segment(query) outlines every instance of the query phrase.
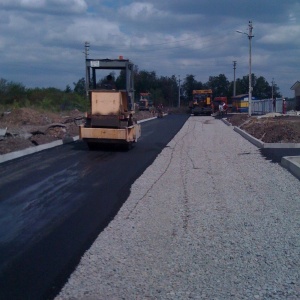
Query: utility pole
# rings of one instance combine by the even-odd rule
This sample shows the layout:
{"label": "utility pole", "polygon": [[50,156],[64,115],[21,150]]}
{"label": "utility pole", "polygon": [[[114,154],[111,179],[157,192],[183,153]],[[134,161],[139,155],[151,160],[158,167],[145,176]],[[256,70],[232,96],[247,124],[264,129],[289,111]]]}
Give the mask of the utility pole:
{"label": "utility pole", "polygon": [[86,61],[88,57],[89,53],[89,49],[90,45],[89,42],[85,42],[85,51],[83,52],[85,55],[85,65],[86,71],[85,86],[86,94],[86,98],[88,98],[89,83],[90,79],[89,77],[88,68],[86,64]]}
{"label": "utility pole", "polygon": [[180,78],[180,74],[179,77],[179,81],[178,79],[179,84],[178,95],[178,106],[180,109],[180,81],[181,83]]}
{"label": "utility pole", "polygon": [[251,49],[251,41],[253,37],[252,32],[253,28],[252,23],[252,21],[249,21],[249,26],[248,24],[249,30],[248,34],[249,42],[249,97],[248,101],[249,105],[248,110],[248,115],[251,116],[252,112],[252,80],[251,59],[251,54],[252,56]]}
{"label": "utility pole", "polygon": [[248,102],[248,115],[251,116],[252,110],[251,111],[252,107],[252,79],[251,62],[251,41],[254,36],[252,34],[253,27],[252,25],[252,21],[249,21],[248,28],[248,33],[242,32],[238,30],[236,32],[244,34],[248,36],[249,42],[249,85]]}
{"label": "utility pole", "polygon": [[273,112],[276,112],[276,99],[274,99],[274,78],[272,78],[272,104]]}
{"label": "utility pole", "polygon": [[234,76],[234,80],[233,91],[233,95],[235,98],[236,94],[236,61],[233,61]]}

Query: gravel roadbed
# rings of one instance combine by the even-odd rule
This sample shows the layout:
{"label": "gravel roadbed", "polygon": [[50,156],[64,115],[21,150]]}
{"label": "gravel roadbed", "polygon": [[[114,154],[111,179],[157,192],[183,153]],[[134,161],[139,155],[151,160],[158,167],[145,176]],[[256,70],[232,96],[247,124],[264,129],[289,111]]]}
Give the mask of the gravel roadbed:
{"label": "gravel roadbed", "polygon": [[300,222],[300,181],[279,165],[266,160],[257,148],[219,120],[209,117],[190,117],[181,130],[133,185],[128,199],[112,222],[98,237],[90,249],[86,252],[77,268],[56,299],[229,299],[300,299],[300,240],[299,236]]}

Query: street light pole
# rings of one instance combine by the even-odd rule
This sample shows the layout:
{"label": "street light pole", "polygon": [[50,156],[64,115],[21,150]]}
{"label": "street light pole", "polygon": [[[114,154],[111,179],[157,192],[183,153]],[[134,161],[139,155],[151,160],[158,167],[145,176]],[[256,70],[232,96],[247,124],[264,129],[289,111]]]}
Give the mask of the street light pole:
{"label": "street light pole", "polygon": [[252,56],[251,49],[251,41],[253,36],[252,33],[253,26],[252,25],[252,21],[249,21],[249,26],[248,24],[249,30],[248,36],[249,40],[249,96],[248,100],[249,105],[248,110],[248,115],[251,116],[252,112],[252,79],[251,62],[251,54]]}
{"label": "street light pole", "polygon": [[180,109],[180,74],[179,76],[179,81],[178,79],[179,84],[178,93],[178,106]]}
{"label": "street light pole", "polygon": [[89,53],[89,49],[90,45],[89,42],[85,42],[85,52],[84,50],[85,58],[85,63],[86,73],[85,84],[86,98],[88,99],[89,82],[89,78],[88,67],[86,65],[86,61],[88,57]]}
{"label": "street light pole", "polygon": [[251,49],[251,41],[254,36],[252,34],[253,27],[252,25],[252,21],[249,21],[248,28],[248,33],[237,31],[236,32],[240,33],[245,34],[248,36],[249,42],[249,84],[248,101],[248,115],[251,116],[252,110],[251,112],[252,106],[252,81],[251,60],[251,54],[252,56]]}
{"label": "street light pole", "polygon": [[233,93],[234,98],[236,95],[236,61],[233,61],[234,76],[234,80]]}

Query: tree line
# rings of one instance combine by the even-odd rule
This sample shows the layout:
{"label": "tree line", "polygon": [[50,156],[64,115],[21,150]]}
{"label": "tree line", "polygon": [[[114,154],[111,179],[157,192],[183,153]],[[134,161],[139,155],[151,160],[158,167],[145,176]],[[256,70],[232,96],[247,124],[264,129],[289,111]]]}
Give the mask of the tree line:
{"label": "tree line", "polygon": [[11,81],[1,78],[0,81],[0,108],[5,109],[9,109],[25,107],[32,107],[39,108],[52,111],[57,111],[77,109],[81,111],[86,111],[88,107],[86,99],[79,94],[75,92],[68,86],[63,90],[56,88],[52,87],[44,88],[27,88],[21,83]]}
{"label": "tree line", "polygon": [[[189,74],[182,80],[181,85],[175,75],[169,76],[157,76],[156,71],[136,70],[134,75],[135,77],[135,98],[138,99],[141,92],[147,92],[151,93],[154,104],[162,103],[166,106],[177,106],[180,92],[180,103],[183,105],[187,105],[192,98],[192,91],[196,89],[212,89],[213,93],[213,97],[220,96],[224,96],[230,98],[233,96],[233,92],[234,82],[228,80],[224,74],[220,74],[217,76],[209,76],[208,81],[204,83],[196,80],[194,75]],[[252,74],[252,78],[253,91],[252,95],[258,99],[267,99],[272,97],[276,98],[281,97],[279,87],[275,84],[271,86],[263,76],[258,77]],[[243,94],[248,94],[249,86],[249,76],[247,75],[240,78],[236,79],[236,95]],[[85,79],[81,78],[77,83],[74,83],[74,92],[84,95],[85,93]],[[122,87],[125,81],[125,74],[121,71],[118,77],[116,77],[114,72],[110,73],[115,81],[117,89]],[[97,84],[99,86],[105,84],[105,78],[101,78]]]}
{"label": "tree line", "polygon": [[[165,106],[174,107],[178,106],[179,95],[180,93],[180,104],[185,107],[192,98],[192,91],[195,89],[212,89],[213,93],[213,97],[220,96],[232,97],[234,82],[230,82],[224,74],[220,74],[217,76],[209,76],[208,81],[204,83],[195,79],[195,75],[187,74],[180,83],[175,75],[169,76],[158,76],[155,71],[138,70],[137,67],[134,73],[135,97],[137,102],[141,92],[150,92],[155,105],[161,103]],[[73,82],[73,88],[68,84],[64,90],[51,87],[47,88],[26,88],[22,83],[10,82],[4,79],[0,79],[0,105],[6,107],[16,107],[33,106],[56,111],[63,110],[68,110],[76,108],[83,111],[88,108],[88,102],[86,99],[85,82],[85,78],[80,78],[77,82]],[[276,84],[272,87],[264,77],[252,74],[253,96],[259,99],[265,99],[273,97],[281,97],[279,89]],[[241,78],[236,79],[236,95],[248,93],[249,79],[248,75]],[[122,70],[117,77],[113,71],[111,73],[117,89],[124,88],[125,74]],[[99,86],[104,85],[107,77],[103,77],[97,84]]]}

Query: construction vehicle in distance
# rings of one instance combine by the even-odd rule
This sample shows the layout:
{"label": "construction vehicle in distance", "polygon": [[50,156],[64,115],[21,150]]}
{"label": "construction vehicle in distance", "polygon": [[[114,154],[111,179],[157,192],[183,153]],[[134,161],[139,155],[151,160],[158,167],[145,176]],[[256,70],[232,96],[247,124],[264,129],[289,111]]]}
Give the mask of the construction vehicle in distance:
{"label": "construction vehicle in distance", "polygon": [[140,93],[140,99],[138,105],[140,111],[149,111],[150,109],[151,104],[150,99],[150,93]]}
{"label": "construction vehicle in distance", "polygon": [[[98,144],[119,144],[124,145],[128,150],[137,141],[141,134],[141,127],[137,123],[133,117],[134,111],[134,83],[133,78],[134,64],[127,59],[120,58],[118,59],[90,59],[86,58],[87,87],[90,104],[90,110],[87,114],[85,125],[80,126],[79,131],[80,138],[86,142],[91,150]],[[125,90],[117,90],[109,84],[105,85],[103,89],[97,89],[96,71],[101,69],[108,70],[124,70],[126,77]]]}
{"label": "construction vehicle in distance", "polygon": [[192,95],[193,93],[193,99],[190,103],[189,105],[190,111],[194,116],[206,114],[204,115],[211,115],[213,110],[212,107],[212,92],[211,88],[206,90],[193,90]]}

